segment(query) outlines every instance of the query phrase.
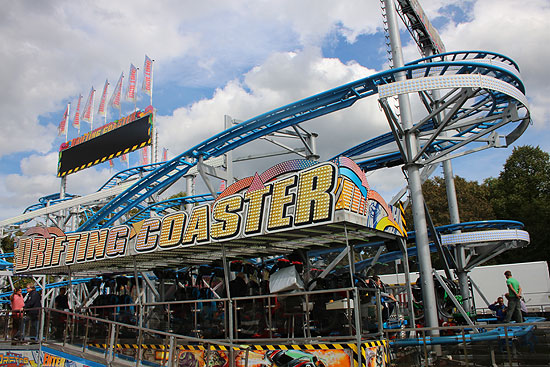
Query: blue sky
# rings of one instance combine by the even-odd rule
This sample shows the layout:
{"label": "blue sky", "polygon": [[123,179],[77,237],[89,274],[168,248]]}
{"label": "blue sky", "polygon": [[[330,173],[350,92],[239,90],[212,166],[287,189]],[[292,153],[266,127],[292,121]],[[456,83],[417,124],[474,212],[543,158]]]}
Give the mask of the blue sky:
{"label": "blue sky", "polygon": [[[56,176],[57,150],[64,139],[57,136],[57,127],[67,103],[71,102],[71,123],[79,93],[86,98],[92,84],[97,90],[96,107],[106,77],[111,83],[109,96],[121,72],[127,76],[130,62],[142,69],[145,54],[155,59],[153,103],[156,108],[160,150],[167,147],[170,158],[223,129],[223,114],[244,120],[285,104],[387,69],[386,47],[383,41],[381,9],[378,1],[344,0],[339,2],[316,0],[282,0],[272,1],[238,0],[200,2],[168,0],[158,1],[51,1],[38,3],[28,0],[13,2],[4,0],[0,28],[0,52],[4,61],[0,73],[3,86],[0,101],[3,113],[0,141],[0,218],[7,218],[19,214],[40,197],[59,191],[59,180]],[[545,60],[550,59],[548,23],[550,6],[547,0],[525,0],[520,7],[514,0],[428,0],[420,2],[438,30],[448,50],[488,50],[508,55],[519,64],[526,87],[534,123],[514,145],[538,145],[549,152],[550,84]],[[308,130],[319,133],[321,159],[390,130],[374,97],[345,111],[303,124]],[[497,175],[512,149],[491,150],[453,160],[454,173],[471,180],[480,180]],[[67,177],[67,192],[84,195],[95,191],[116,171],[126,166],[115,159],[115,170],[104,164]],[[387,199],[405,183],[399,168],[369,174],[371,185]],[[406,33],[402,33],[406,62],[419,58],[418,50]],[[238,168],[239,175],[250,175],[263,168],[261,162]],[[138,107],[147,107],[148,96],[141,95]],[[243,149],[242,154],[260,149],[257,145]],[[139,154],[131,155],[131,164],[137,164]],[[124,103],[123,110],[129,112],[134,104]],[[119,115],[111,108],[109,121]],[[69,138],[76,137],[76,130],[70,127]],[[89,131],[89,125],[83,124],[83,132]],[[94,127],[102,124],[96,117]],[[172,190],[184,190],[182,184]]]}

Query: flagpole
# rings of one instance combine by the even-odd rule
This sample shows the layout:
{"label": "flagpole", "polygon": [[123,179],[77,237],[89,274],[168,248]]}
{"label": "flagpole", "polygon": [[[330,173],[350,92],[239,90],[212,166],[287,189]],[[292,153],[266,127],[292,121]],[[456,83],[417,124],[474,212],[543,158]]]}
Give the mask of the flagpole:
{"label": "flagpole", "polygon": [[65,134],[66,138],[65,140],[67,143],[68,139],[68,127],[70,120],[69,115],[70,117],[70,102],[68,102],[67,109],[67,115],[65,119]]}
{"label": "flagpole", "polygon": [[[123,75],[123,71],[119,80],[120,80],[120,97],[118,106],[119,112],[119,119],[121,119],[121,115],[122,95],[122,88],[124,76]],[[119,93],[117,89],[117,94]]]}
{"label": "flagpole", "polygon": [[[106,89],[104,95],[105,93],[105,99],[103,115],[104,113],[104,124],[106,124],[107,116],[106,118],[107,114],[108,107],[107,104],[106,97],[108,93],[108,88],[110,84],[106,79],[106,85],[107,83]],[[103,99],[103,96],[102,97]]]}
{"label": "flagpole", "polygon": [[152,99],[153,91],[153,74],[154,60],[151,60],[151,77],[150,86],[151,84],[150,91],[150,104],[152,107],[153,103],[153,97]]}
{"label": "flagpole", "polygon": [[80,136],[80,124],[81,126],[80,119],[80,104],[82,96],[79,92],[79,101],[77,106],[77,110],[75,114],[75,120],[76,118],[76,113],[78,113],[78,117],[79,117],[78,121],[78,125],[77,130],[78,128],[77,136]]}
{"label": "flagpole", "polygon": [[[156,158],[157,144],[158,146],[156,131],[156,123],[155,125],[156,114],[153,107],[153,113],[152,120],[153,118],[152,135],[152,140],[151,159],[152,163],[156,163],[156,161],[155,156]],[[152,98],[153,92],[153,74],[154,60],[151,60],[150,87],[150,104],[152,107],[153,103],[153,96]]]}
{"label": "flagpole", "polygon": [[137,84],[138,80],[139,69],[140,68],[136,67],[136,75],[135,79],[136,81],[134,91],[134,112],[136,111],[137,107],[137,100],[138,82]]}
{"label": "flagpole", "polygon": [[95,94],[96,89],[95,91],[93,88],[92,86],[92,98],[91,115],[90,119],[91,129],[90,131],[93,131],[93,120],[94,116]]}

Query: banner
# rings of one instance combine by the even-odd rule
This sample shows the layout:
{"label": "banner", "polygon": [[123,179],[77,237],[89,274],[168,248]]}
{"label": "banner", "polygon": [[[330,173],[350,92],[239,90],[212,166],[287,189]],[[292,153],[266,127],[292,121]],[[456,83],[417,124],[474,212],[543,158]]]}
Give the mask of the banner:
{"label": "banner", "polygon": [[115,87],[109,103],[112,107],[120,110],[121,108],[120,101],[121,103],[121,94],[123,78],[123,73],[121,73],[121,75]]}
{"label": "banner", "polygon": [[75,115],[72,126],[80,130],[80,108],[82,97],[82,96],[80,93],[75,114]]}
{"label": "banner", "polygon": [[93,85],[90,92],[90,93],[83,111],[82,117],[82,121],[85,121],[91,124],[93,124],[93,108],[95,91],[93,87]]}
{"label": "banner", "polygon": [[146,145],[142,150],[142,154],[141,161],[142,165],[144,165],[148,164],[148,150]]}
{"label": "banner", "polygon": [[146,94],[150,96],[152,95],[152,91],[153,69],[153,60],[152,60],[146,55],[145,54],[144,69],[144,76],[142,86],[142,91]]}
{"label": "banner", "polygon": [[62,121],[59,123],[58,132],[58,136],[59,136],[66,133],[67,131],[67,119],[68,121],[70,102],[67,106],[65,111],[63,117]]}
{"label": "banner", "polygon": [[135,102],[136,100],[136,95],[137,73],[137,69],[132,63],[130,67],[129,78],[129,82],[127,91],[126,95],[126,99],[129,101]]}
{"label": "banner", "polygon": [[106,102],[106,98],[109,84],[107,78],[104,87],[99,105],[98,111],[97,112],[99,116],[106,116],[106,110],[105,106]]}

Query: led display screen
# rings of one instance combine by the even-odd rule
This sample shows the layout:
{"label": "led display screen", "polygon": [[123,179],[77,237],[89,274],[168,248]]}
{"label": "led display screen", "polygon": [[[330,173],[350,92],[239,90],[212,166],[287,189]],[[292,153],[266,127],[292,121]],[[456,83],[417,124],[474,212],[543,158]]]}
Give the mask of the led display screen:
{"label": "led display screen", "polygon": [[106,161],[141,148],[151,144],[151,140],[152,114],[147,114],[127,123],[125,120],[133,117],[137,117],[135,113],[122,119],[103,126],[81,137],[72,140],[72,141],[65,143],[66,149],[63,145],[59,153],[58,172],[58,177],[62,177],[67,175]]}

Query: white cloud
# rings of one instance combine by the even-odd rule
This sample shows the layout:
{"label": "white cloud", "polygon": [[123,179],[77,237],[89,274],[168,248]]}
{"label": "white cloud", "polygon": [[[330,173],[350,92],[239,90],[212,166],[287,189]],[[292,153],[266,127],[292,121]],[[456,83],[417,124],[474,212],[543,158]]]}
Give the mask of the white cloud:
{"label": "white cloud", "polygon": [[[282,1],[233,0],[213,3],[171,0],[157,1],[60,1],[36,2],[25,0],[9,3],[0,17],[0,53],[4,62],[0,74],[4,87],[0,92],[3,133],[0,137],[0,162],[6,166],[19,163],[9,161],[14,152],[29,154],[9,175],[0,173],[0,194],[4,216],[35,202],[38,197],[59,191],[59,179],[55,178],[58,144],[56,129],[67,101],[73,102],[72,115],[78,93],[86,94],[92,84],[100,90],[106,77],[114,84],[123,69],[126,75],[130,62],[141,68],[144,53],[155,59],[155,86],[174,85],[199,88],[217,88],[214,93],[187,106],[171,105],[171,115],[158,116],[160,142],[174,156],[222,130],[224,114],[244,120],[285,104],[372,74],[374,70],[352,63],[322,57],[318,47],[336,34],[353,43],[360,34],[372,34],[381,30],[382,19],[379,3],[359,0],[335,2],[326,0]],[[486,49],[508,55],[520,64],[535,120],[534,130],[539,129],[543,137],[550,115],[550,93],[545,61],[550,57],[549,38],[546,25],[550,10],[546,0],[526,0],[519,6],[512,0],[495,1],[421,0],[430,19],[448,23],[439,30],[448,50]],[[352,146],[389,130],[374,98],[366,98],[351,108],[303,124],[310,131],[319,133],[318,145],[321,158],[325,159]],[[69,177],[67,192],[85,194],[96,190],[111,176],[107,169],[92,168]],[[239,151],[243,155],[258,149],[278,150],[261,142]],[[404,49],[406,62],[418,58],[416,46],[410,45]],[[454,9],[468,12],[465,19],[453,15]],[[382,173],[375,173],[373,179],[383,183]],[[397,183],[399,173],[390,173]]]}
{"label": "white cloud", "polygon": [[550,108],[548,97],[550,93],[550,80],[545,60],[550,60],[550,48],[545,46],[550,44],[550,34],[547,30],[548,20],[550,16],[550,6],[546,0],[530,0],[522,1],[520,6],[514,0],[504,0],[500,1],[477,1],[472,10],[472,17],[471,21],[458,24],[454,27],[447,28],[441,33],[449,50],[486,50],[501,53],[511,58],[519,65],[528,96],[533,106],[534,120],[538,123],[547,124]]}
{"label": "white cloud", "polygon": [[[308,49],[302,52],[282,53],[274,54],[263,64],[255,68],[245,75],[243,82],[232,81],[222,88],[217,90],[212,98],[199,101],[187,108],[179,108],[170,116],[157,116],[160,144],[169,148],[171,152],[182,151],[191,147],[201,141],[222,131],[223,127],[223,116],[228,115],[236,119],[245,120],[270,110],[367,76],[374,72],[355,63],[346,65],[336,59],[324,59],[316,49]],[[312,132],[319,133],[318,146],[322,158],[327,159],[349,147],[376,136],[388,128],[382,113],[378,109],[377,102],[375,98],[359,101],[353,108],[336,112],[303,124]]]}
{"label": "white cloud", "polygon": [[[20,169],[21,173],[15,174],[9,174],[3,177],[1,186],[0,198],[2,203],[4,218],[8,218],[22,213],[23,209],[38,202],[38,198],[60,192],[60,179],[56,177],[58,155],[55,153],[50,153],[46,155],[33,154],[23,159],[20,163]],[[67,183],[66,192],[70,194],[83,195],[91,193],[95,191],[113,175],[106,169],[98,169],[93,167],[83,171],[67,176]]]}

